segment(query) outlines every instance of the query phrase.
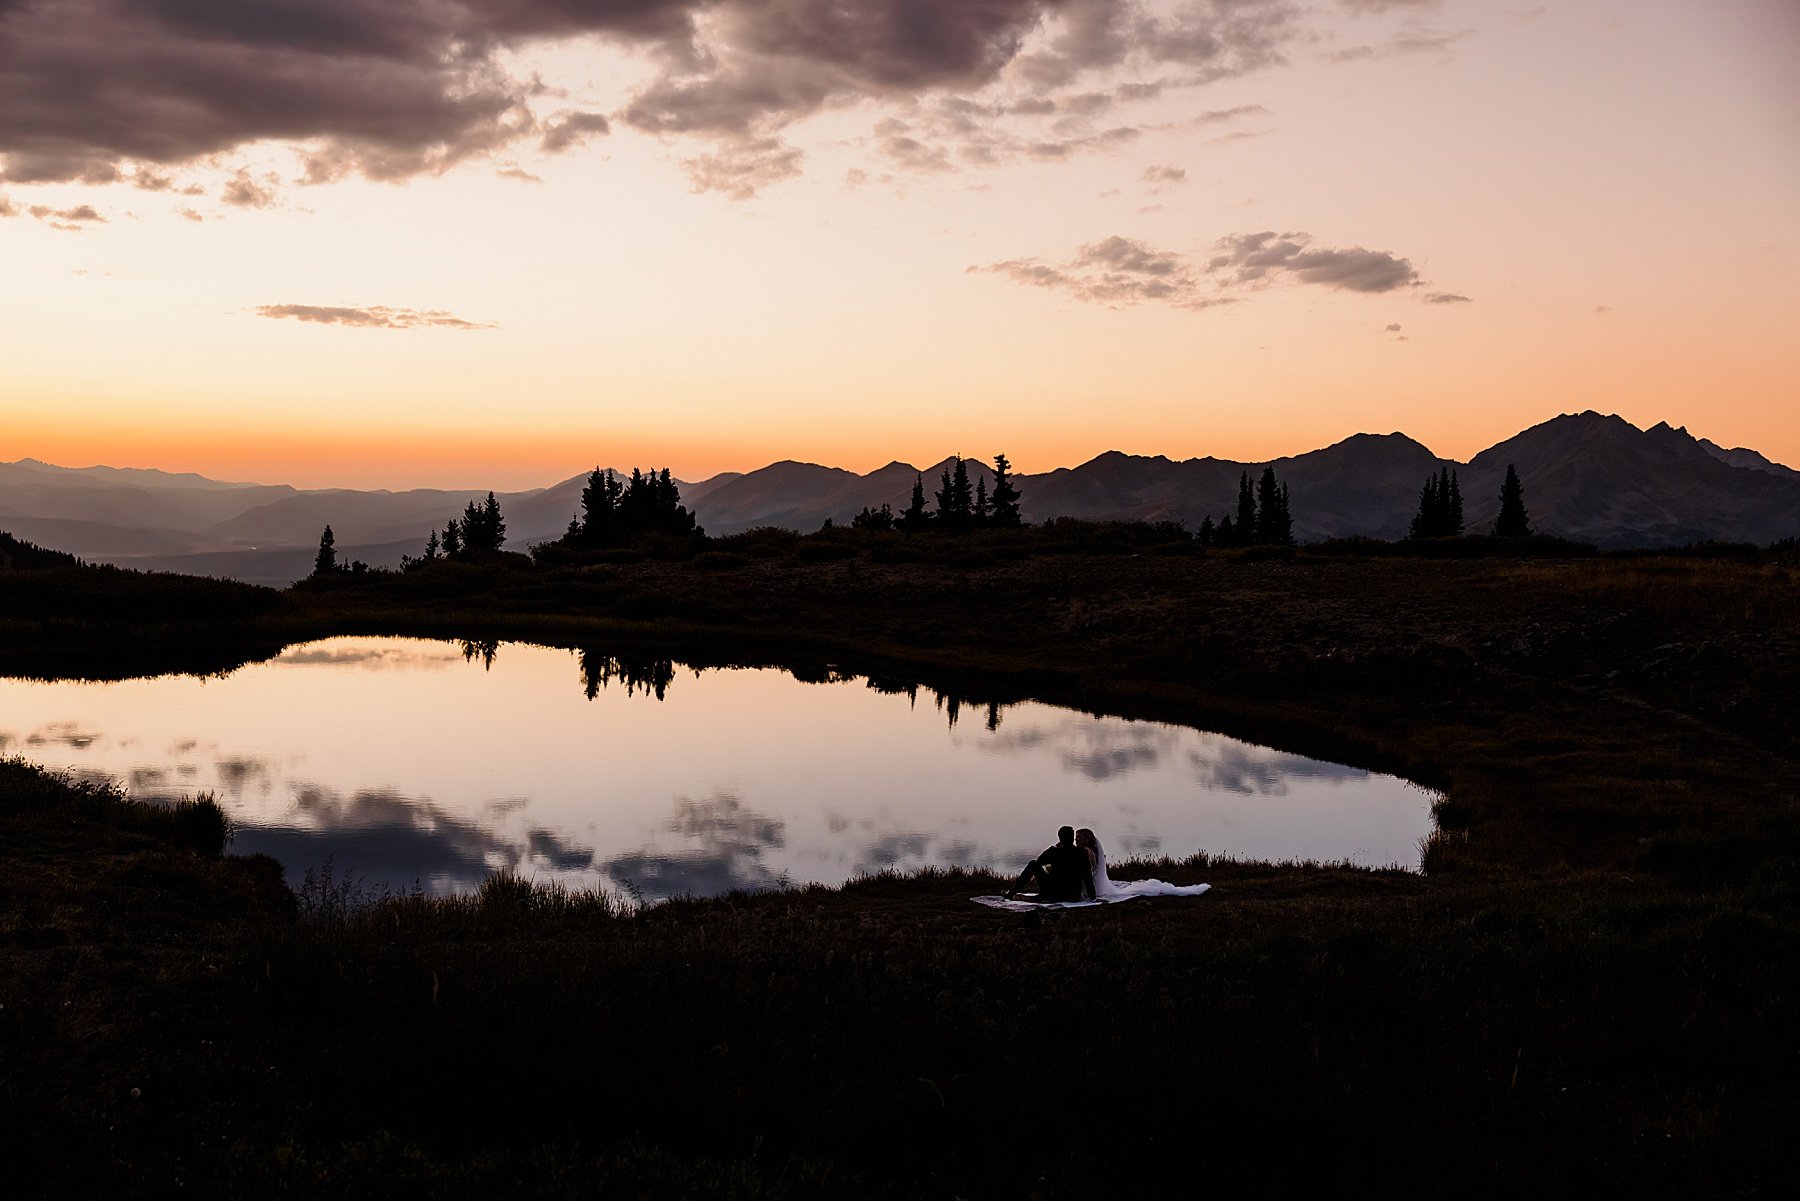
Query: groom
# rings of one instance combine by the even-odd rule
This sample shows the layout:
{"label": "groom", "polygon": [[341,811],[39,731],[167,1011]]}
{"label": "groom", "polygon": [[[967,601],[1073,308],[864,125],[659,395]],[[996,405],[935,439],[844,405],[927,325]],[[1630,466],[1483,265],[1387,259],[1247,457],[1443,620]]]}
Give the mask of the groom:
{"label": "groom", "polygon": [[1065,825],[1058,830],[1058,842],[1026,865],[1017,880],[1002,894],[1010,900],[1018,890],[1035,877],[1039,886],[1038,899],[1040,903],[1063,902],[1095,899],[1092,872],[1086,851],[1074,844],[1074,828]]}

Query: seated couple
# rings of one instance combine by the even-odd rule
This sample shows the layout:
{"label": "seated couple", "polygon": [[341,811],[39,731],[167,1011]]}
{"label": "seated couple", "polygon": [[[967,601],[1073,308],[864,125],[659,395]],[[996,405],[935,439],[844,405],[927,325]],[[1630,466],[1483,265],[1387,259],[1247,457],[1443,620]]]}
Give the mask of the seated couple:
{"label": "seated couple", "polygon": [[1198,896],[1209,890],[1210,885],[1177,886],[1156,879],[1115,883],[1108,875],[1104,851],[1092,829],[1063,826],[1058,830],[1058,842],[1029,863],[1002,897],[1010,901],[1025,884],[1035,881],[1039,890],[1035,899],[1040,905],[1123,900],[1141,896]]}

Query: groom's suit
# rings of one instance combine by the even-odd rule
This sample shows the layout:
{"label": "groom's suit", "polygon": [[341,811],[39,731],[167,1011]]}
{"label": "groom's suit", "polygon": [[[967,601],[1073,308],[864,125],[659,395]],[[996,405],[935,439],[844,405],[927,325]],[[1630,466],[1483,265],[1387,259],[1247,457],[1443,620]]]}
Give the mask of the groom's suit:
{"label": "groom's suit", "polygon": [[1040,901],[1051,902],[1090,900],[1095,897],[1091,866],[1085,850],[1078,846],[1059,842],[1046,850],[1034,863],[1039,869]]}

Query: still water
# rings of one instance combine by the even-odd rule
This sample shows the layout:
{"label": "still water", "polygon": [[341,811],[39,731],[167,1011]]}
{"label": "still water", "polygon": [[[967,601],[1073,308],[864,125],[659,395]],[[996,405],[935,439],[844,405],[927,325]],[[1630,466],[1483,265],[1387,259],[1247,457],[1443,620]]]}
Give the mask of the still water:
{"label": "still water", "polygon": [[275,659],[212,678],[173,676],[113,682],[0,680],[0,751],[81,776],[115,779],[146,800],[213,793],[237,825],[233,852],[276,855],[293,881],[324,862],[372,890],[464,892],[501,866],[540,880],[636,892],[645,899],[846,879],[880,869],[959,864],[1012,871],[1050,842],[1061,823],[1093,826],[1115,862],[1136,855],[1211,853],[1417,867],[1433,793],[1399,779],[1166,724],[1093,716],[1034,702],[972,707],[932,693],[824,673],[821,681],[770,668],[700,669],[515,643],[485,646],[395,638],[337,638],[290,647]]}

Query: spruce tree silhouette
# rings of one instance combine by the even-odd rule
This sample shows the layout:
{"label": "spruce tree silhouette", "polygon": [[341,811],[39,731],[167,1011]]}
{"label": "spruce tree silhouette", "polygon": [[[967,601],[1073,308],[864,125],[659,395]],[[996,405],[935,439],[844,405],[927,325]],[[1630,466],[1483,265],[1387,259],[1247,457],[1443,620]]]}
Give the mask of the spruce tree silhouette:
{"label": "spruce tree silhouette", "polygon": [[930,520],[930,515],[926,508],[925,492],[922,480],[922,474],[916,473],[910,501],[907,507],[900,516],[900,525],[903,530],[914,532],[925,529]]}
{"label": "spruce tree silhouette", "polygon": [[1293,545],[1291,514],[1289,510],[1287,485],[1279,483],[1272,465],[1265,467],[1258,484],[1257,495],[1258,510],[1255,542],[1266,545]]}
{"label": "spruce tree silhouette", "polygon": [[313,572],[315,576],[327,575],[335,572],[337,568],[334,534],[329,523],[324,529],[320,539]]}
{"label": "spruce tree silhouette", "polygon": [[1249,476],[1246,472],[1241,474],[1235,524],[1233,528],[1235,545],[1246,546],[1256,541],[1257,523],[1256,501],[1253,486]]}
{"label": "spruce tree silhouette", "polygon": [[1463,505],[1457,475],[1447,467],[1443,467],[1438,474],[1428,476],[1420,492],[1419,507],[1409,527],[1408,539],[1422,539],[1460,536],[1464,531]]}
{"label": "spruce tree silhouette", "polygon": [[1021,494],[1012,481],[1010,460],[1003,453],[994,455],[994,485],[989,497],[991,524],[1004,528],[1018,527],[1021,523],[1020,499]]}
{"label": "spruce tree silhouette", "polygon": [[1523,501],[1523,488],[1514,465],[1509,462],[1500,495],[1500,509],[1493,531],[1497,537],[1520,538],[1529,536],[1531,532],[1528,512]]}

